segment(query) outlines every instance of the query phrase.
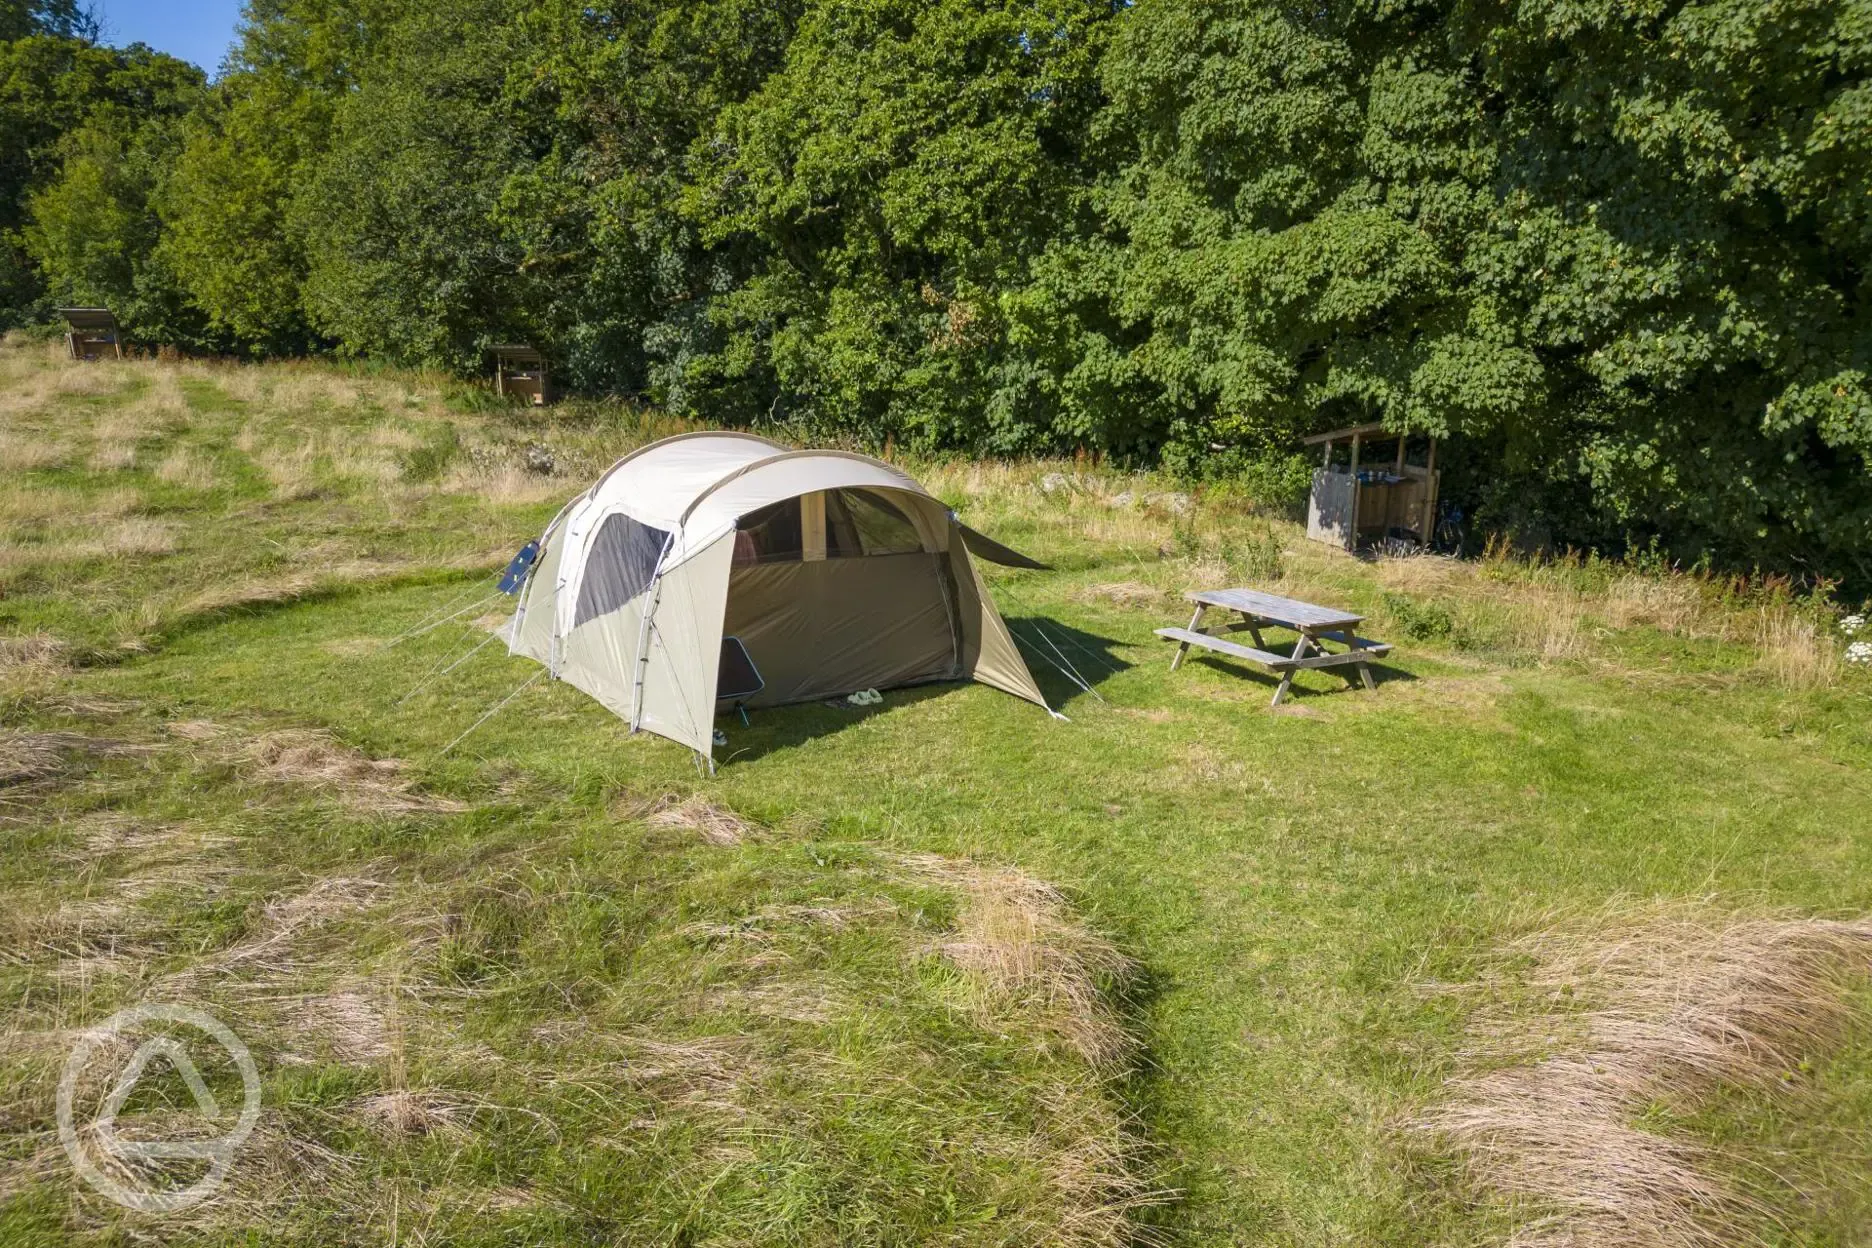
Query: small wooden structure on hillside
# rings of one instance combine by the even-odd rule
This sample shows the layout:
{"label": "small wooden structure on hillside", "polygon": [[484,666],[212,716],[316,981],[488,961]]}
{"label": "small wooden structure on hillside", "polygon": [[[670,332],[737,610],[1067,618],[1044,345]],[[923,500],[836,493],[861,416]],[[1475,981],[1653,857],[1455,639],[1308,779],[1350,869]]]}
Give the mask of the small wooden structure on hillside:
{"label": "small wooden structure on hillside", "polygon": [[[1324,445],[1321,466],[1314,471],[1308,514],[1308,537],[1350,549],[1394,538],[1429,546],[1435,535],[1439,475],[1436,468],[1436,438],[1429,435],[1425,461],[1421,465],[1409,463],[1406,454],[1411,435],[1388,431],[1380,424],[1374,423],[1326,432],[1303,439],[1303,445]],[[1349,444],[1349,462],[1334,463],[1336,446]],[[1395,443],[1394,455],[1372,456],[1369,449]]]}
{"label": "small wooden structure on hillside", "polygon": [[497,393],[504,395],[512,394],[524,397],[534,406],[546,405],[548,398],[548,370],[542,354],[532,346],[525,344],[505,344],[490,348],[495,360],[495,376]]}
{"label": "small wooden structure on hillside", "polygon": [[118,325],[113,314],[109,309],[92,307],[70,307],[56,309],[68,324],[66,340],[71,357],[76,360],[94,360],[108,357],[121,359],[123,354]]}

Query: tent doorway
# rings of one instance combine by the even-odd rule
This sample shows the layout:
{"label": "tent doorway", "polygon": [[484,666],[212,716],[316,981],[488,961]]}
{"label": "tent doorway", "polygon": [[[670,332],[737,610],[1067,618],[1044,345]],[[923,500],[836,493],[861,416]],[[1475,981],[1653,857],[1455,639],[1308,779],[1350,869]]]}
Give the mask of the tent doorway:
{"label": "tent doorway", "polygon": [[962,678],[961,627],[955,609],[957,597],[946,555],[927,551],[913,522],[882,490],[839,489],[811,493],[783,501],[743,517],[738,526],[726,608],[725,631],[740,638],[767,683],[759,695],[745,700],[747,706],[771,706],[836,696],[867,688]]}

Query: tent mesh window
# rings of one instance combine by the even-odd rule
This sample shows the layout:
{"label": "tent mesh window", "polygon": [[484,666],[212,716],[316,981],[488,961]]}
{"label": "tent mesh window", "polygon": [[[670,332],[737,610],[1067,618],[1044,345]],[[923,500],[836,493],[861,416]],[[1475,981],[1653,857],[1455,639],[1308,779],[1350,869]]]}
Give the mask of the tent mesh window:
{"label": "tent mesh window", "polygon": [[829,492],[827,499],[827,554],[829,558],[919,553],[922,549],[921,539],[914,525],[903,512],[880,495],[867,491],[842,489]]}
{"label": "tent mesh window", "polygon": [[797,561],[802,558],[802,528],[800,499],[796,497],[761,508],[742,517],[739,521],[733,560],[734,564],[750,564]]}
{"label": "tent mesh window", "polygon": [[[874,492],[855,490],[831,490],[825,494],[825,557],[840,558],[915,553],[922,551],[922,542],[914,525],[900,509]],[[738,522],[733,561],[736,565],[796,562],[804,557],[802,502],[797,496],[748,513]]]}
{"label": "tent mesh window", "polygon": [[605,519],[589,548],[573,627],[616,610],[633,600],[650,585],[670,537],[666,531],[639,523],[624,514],[615,514]]}

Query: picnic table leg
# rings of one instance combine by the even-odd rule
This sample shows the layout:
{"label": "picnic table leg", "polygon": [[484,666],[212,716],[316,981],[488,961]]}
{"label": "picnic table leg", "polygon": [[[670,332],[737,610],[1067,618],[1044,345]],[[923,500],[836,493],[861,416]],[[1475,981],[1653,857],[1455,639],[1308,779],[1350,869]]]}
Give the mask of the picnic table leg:
{"label": "picnic table leg", "polygon": [[[1359,681],[1368,690],[1375,690],[1375,681],[1370,670],[1369,663],[1361,659],[1350,666],[1356,667]],[[1350,629],[1344,634],[1340,635],[1340,639],[1345,640],[1348,648],[1347,653],[1358,652],[1357,640],[1351,637]],[[1349,671],[1344,674],[1349,687],[1355,687],[1353,675]]]}
{"label": "picnic table leg", "polygon": [[1266,646],[1260,631],[1258,618],[1247,612],[1240,612],[1242,619],[1246,624],[1249,632],[1254,641],[1257,648],[1265,650]]}
{"label": "picnic table leg", "polygon": [[[1180,666],[1190,647],[1189,641],[1182,641],[1173,656],[1170,672],[1175,672]],[[1207,608],[1206,604],[1198,604],[1188,626],[1188,631],[1194,632],[1198,630],[1198,625]]]}
{"label": "picnic table leg", "polygon": [[[1294,669],[1290,668],[1284,673],[1270,705],[1278,707],[1290,689],[1294,674]],[[1307,634],[1301,633],[1290,658],[1297,662],[1306,657],[1306,651],[1311,641]]]}

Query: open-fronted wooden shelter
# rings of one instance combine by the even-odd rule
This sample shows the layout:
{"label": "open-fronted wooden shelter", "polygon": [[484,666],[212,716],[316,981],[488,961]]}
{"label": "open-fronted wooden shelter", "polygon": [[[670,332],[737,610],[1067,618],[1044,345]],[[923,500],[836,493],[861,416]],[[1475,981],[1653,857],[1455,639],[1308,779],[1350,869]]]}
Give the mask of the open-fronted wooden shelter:
{"label": "open-fronted wooden shelter", "polygon": [[535,406],[544,405],[548,400],[548,370],[542,353],[528,344],[504,344],[489,348],[495,360],[495,376],[497,392],[503,395],[513,394],[522,396]]}
{"label": "open-fronted wooden shelter", "polygon": [[88,307],[70,307],[56,309],[67,323],[66,341],[71,358],[78,360],[94,360],[102,358],[121,358],[123,354],[118,325],[112,312],[106,308]]}
{"label": "open-fronted wooden shelter", "polygon": [[[1439,475],[1436,468],[1437,443],[1434,435],[1418,435],[1428,441],[1422,464],[1410,463],[1408,453],[1413,435],[1387,430],[1382,424],[1374,423],[1330,431],[1303,439],[1303,445],[1323,447],[1321,465],[1315,469],[1308,509],[1308,537],[1352,550],[1392,538],[1427,545],[1434,539]],[[1349,452],[1343,461],[1338,456],[1340,447]]]}

